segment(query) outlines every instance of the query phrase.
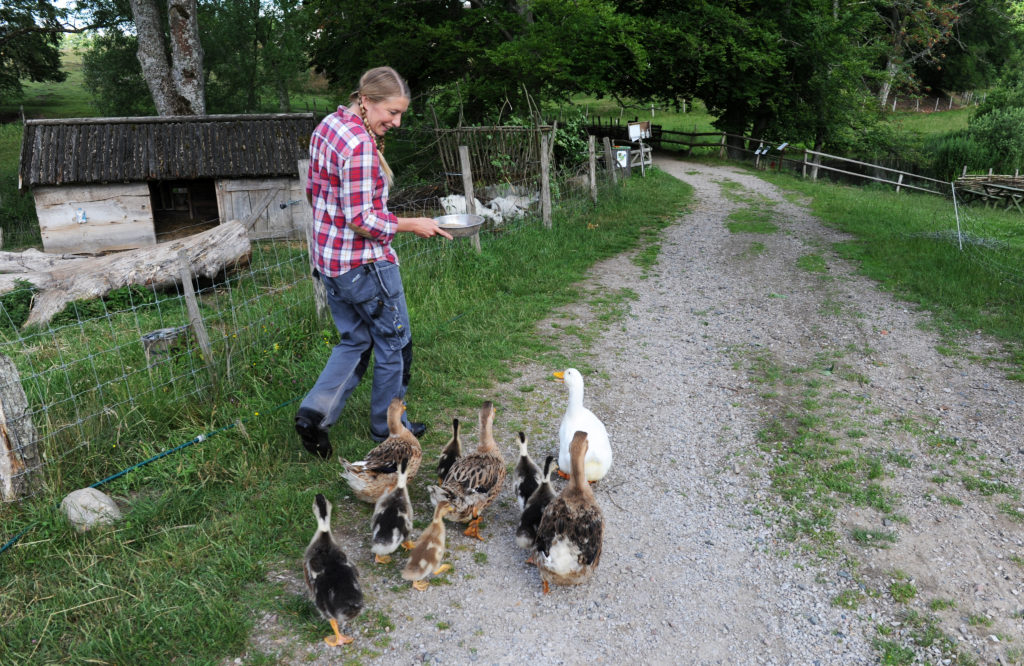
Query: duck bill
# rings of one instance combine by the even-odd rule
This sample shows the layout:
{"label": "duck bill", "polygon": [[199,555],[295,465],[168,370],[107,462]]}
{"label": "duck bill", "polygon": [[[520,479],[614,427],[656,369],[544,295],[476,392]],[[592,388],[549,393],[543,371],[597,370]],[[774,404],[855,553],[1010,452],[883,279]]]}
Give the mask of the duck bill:
{"label": "duck bill", "polygon": [[560,381],[564,381],[564,373],[563,371],[553,372],[553,376]]}

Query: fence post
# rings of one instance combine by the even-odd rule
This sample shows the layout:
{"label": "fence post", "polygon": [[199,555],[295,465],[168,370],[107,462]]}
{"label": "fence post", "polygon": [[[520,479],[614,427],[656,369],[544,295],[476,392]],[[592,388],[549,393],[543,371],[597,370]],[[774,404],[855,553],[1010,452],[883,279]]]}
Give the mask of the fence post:
{"label": "fence post", "polygon": [[5,355],[0,354],[0,499],[6,502],[15,500],[24,495],[31,489],[31,473],[41,466],[37,442],[37,434],[28,411],[28,402],[23,389],[17,368],[11,359]]}
{"label": "fence post", "polygon": [[542,219],[545,229],[552,229],[551,202],[550,169],[549,145],[551,138],[543,134],[541,136],[540,164],[541,172],[540,177],[541,183],[541,205]]}
{"label": "fence post", "polygon": [[603,139],[603,144],[606,169],[610,172],[613,184],[617,184],[618,179],[612,151],[610,138],[606,135]]}
{"label": "fence post", "polygon": [[807,173],[808,151],[806,148],[803,153],[803,158],[801,172],[802,177],[806,179]]}
{"label": "fence post", "polygon": [[962,173],[962,177],[965,177],[967,174],[967,166],[966,163],[963,167]]}
{"label": "fence post", "polygon": [[725,159],[726,149],[726,134],[723,132],[720,142],[720,146],[719,157],[721,159]]}
{"label": "fence post", "polygon": [[[475,195],[473,184],[469,151],[468,146],[459,146],[458,150],[460,159],[462,179],[466,204],[466,212],[470,214],[476,214]],[[472,236],[473,248],[479,253],[482,251],[479,237],[479,231]]]}
{"label": "fence post", "polygon": [[200,347],[201,354],[214,381],[212,349],[207,331],[199,309],[192,283],[193,277],[189,260],[186,250],[180,249],[177,254],[179,262],[180,276],[182,283],[182,290],[189,315],[189,320],[192,331]]}
{"label": "fence post", "polygon": [[596,162],[596,137],[593,135],[588,135],[588,154],[589,176],[589,181],[592,203],[597,204]]}

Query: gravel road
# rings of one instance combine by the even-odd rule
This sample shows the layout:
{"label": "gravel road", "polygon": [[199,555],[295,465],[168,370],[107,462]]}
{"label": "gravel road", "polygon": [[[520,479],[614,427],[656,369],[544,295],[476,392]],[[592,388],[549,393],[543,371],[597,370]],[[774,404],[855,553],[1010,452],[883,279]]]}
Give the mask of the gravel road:
{"label": "gravel road", "polygon": [[[694,206],[663,232],[658,263],[645,271],[624,255],[596,266],[584,287],[589,296],[538,326],[541,335],[558,335],[569,326],[596,326],[601,332],[591,347],[575,353],[571,335],[560,338],[587,377],[585,403],[606,422],[615,451],[615,465],[595,490],[607,521],[603,554],[596,575],[586,584],[541,595],[540,576],[513,542],[518,513],[509,488],[485,516],[482,543],[449,528],[449,557],[456,571],[423,594],[412,590],[398,577],[398,567],[373,569],[366,534],[341,534],[362,573],[368,608],[355,644],[344,651],[296,639],[273,614],[262,617],[251,648],[283,663],[326,664],[352,659],[363,663],[524,664],[878,664],[878,627],[885,627],[887,640],[909,645],[905,610],[931,613],[959,652],[983,663],[1012,663],[1024,650],[1021,525],[996,508],[998,501],[951,482],[940,493],[955,500],[939,501],[929,434],[971,443],[975,456],[992,462],[1004,483],[1021,488],[1022,386],[1006,380],[997,363],[972,363],[967,356],[997,357],[1000,347],[979,335],[963,341],[955,357],[938,354],[939,335],[928,330],[926,315],[884,293],[832,253],[830,245],[844,237],[811,217],[797,199],[737,169],[658,159],[658,168],[695,186]],[[862,395],[860,410],[849,408],[865,430],[868,445],[897,448],[911,461],[883,483],[900,493],[898,541],[887,548],[866,548],[845,537],[840,544],[848,557],[815,560],[780,536],[780,523],[767,519],[764,507],[779,504],[757,436],[773,406],[748,376],[749,359],[768,356],[782,368],[808,367],[826,354],[839,359],[861,382],[833,379],[832,389]],[[528,364],[517,380],[496,390],[495,432],[510,464],[516,455],[515,430],[528,429],[535,459],[554,451],[566,388],[550,379],[553,368]],[[724,224],[727,213],[745,204],[720,187],[728,180],[731,192],[771,200],[779,233],[732,234]],[[881,526],[883,517],[870,510],[850,507],[837,512],[838,531]],[[600,297],[635,292],[621,304],[629,312],[608,326],[597,321]],[[917,587],[916,597],[901,605],[884,593],[896,572]],[[849,610],[832,604],[838,593],[878,589]],[[796,260],[811,253],[824,257],[828,276],[799,268]],[[940,663],[951,655],[934,646],[913,647],[917,659]],[[302,594],[300,576],[289,568],[278,575],[289,592]],[[927,424],[927,433],[889,427],[910,420]],[[954,608],[929,609],[933,599],[957,600]],[[392,625],[383,633],[373,619],[385,616]],[[424,520],[430,510],[424,499],[415,509]],[[454,415],[475,424],[473,413]],[[475,444],[475,426],[465,434]]]}

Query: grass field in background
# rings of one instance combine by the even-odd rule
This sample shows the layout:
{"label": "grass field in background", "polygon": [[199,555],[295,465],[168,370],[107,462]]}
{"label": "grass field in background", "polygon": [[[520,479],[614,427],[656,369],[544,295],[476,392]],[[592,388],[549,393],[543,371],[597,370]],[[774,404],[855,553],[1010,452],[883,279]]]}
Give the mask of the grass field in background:
{"label": "grass field in background", "polygon": [[949,133],[966,128],[974,107],[965,107],[965,108],[936,112],[925,112],[899,111],[887,115],[890,122],[900,130],[915,132],[923,136]]}
{"label": "grass field in background", "polygon": [[81,55],[70,48],[64,48],[62,52],[62,66],[68,76],[64,82],[41,82],[23,81],[24,94],[22,99],[14,103],[0,104],[0,117],[20,117],[23,108],[25,118],[65,118],[92,117],[99,114],[92,102],[92,97],[84,85],[84,81]]}

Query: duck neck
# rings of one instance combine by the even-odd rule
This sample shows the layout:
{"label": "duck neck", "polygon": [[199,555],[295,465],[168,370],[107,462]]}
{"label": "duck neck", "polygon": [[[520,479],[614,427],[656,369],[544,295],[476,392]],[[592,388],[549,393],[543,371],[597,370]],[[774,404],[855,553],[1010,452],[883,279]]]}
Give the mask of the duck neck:
{"label": "duck neck", "polygon": [[583,405],[584,391],[583,387],[575,384],[571,384],[568,386],[569,396],[568,400],[570,405],[581,406]]}
{"label": "duck neck", "polygon": [[479,450],[482,452],[490,452],[496,450],[497,446],[493,436],[493,411],[481,415],[480,424],[480,437]]}

